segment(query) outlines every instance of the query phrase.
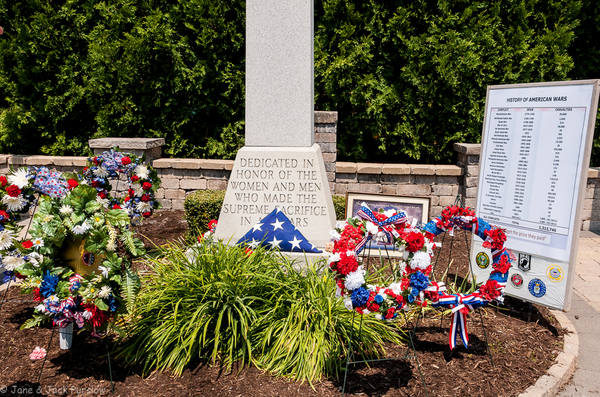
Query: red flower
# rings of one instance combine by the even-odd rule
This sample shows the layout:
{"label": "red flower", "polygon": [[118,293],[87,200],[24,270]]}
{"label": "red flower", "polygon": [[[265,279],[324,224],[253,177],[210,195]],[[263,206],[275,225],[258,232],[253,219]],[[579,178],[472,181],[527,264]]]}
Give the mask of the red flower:
{"label": "red flower", "polygon": [[147,202],[151,200],[151,196],[148,194],[143,194],[141,198],[142,203],[143,202]]}
{"label": "red flower", "polygon": [[128,189],[129,198],[130,196],[132,199],[135,195],[135,190],[130,188],[131,189]]}
{"label": "red flower", "polygon": [[496,280],[488,279],[488,280],[485,284],[481,286],[479,290],[482,295],[486,300],[490,301],[497,298],[497,297],[501,295],[500,287],[497,281]]}
{"label": "red flower", "polygon": [[0,210],[0,223],[3,223],[10,219],[10,215],[5,211],[4,210]]}
{"label": "red flower", "polygon": [[96,180],[93,180],[91,186],[92,184],[92,187],[98,188],[102,186],[102,183],[100,181]]}
{"label": "red flower", "polygon": [[102,191],[97,195],[99,195],[101,199],[105,199],[107,198],[107,194],[106,191]]}
{"label": "red flower", "polygon": [[133,175],[132,177],[131,175],[131,182],[135,182],[139,180],[139,177],[137,175]]}
{"label": "red flower", "polygon": [[124,199],[124,202],[128,202],[131,198],[130,196],[126,196]]}
{"label": "red flower", "polygon": [[493,268],[497,271],[503,274],[504,274],[508,271],[511,266],[511,264],[508,259],[507,255],[502,254],[500,260],[498,263],[493,263]]}
{"label": "red flower", "polygon": [[337,272],[344,276],[357,270],[358,268],[358,262],[356,256],[352,255],[348,256],[346,252],[340,252],[340,260],[336,264],[336,268]]}
{"label": "red flower", "polygon": [[395,310],[394,308],[389,308],[387,311],[385,316],[384,317],[384,318],[389,319],[393,318]]}
{"label": "red flower", "polygon": [[371,302],[367,302],[366,306],[368,307],[366,308],[372,312],[376,312],[379,311],[380,307],[378,304],[373,301]]}
{"label": "red flower", "polygon": [[6,186],[8,182],[7,183],[7,178],[4,176],[0,176],[0,181],[1,187],[2,187]]}
{"label": "red flower", "polygon": [[127,165],[131,163],[131,159],[128,157],[126,156],[121,159],[122,166],[123,165]]}
{"label": "red flower", "polygon": [[142,189],[145,190],[150,190],[152,188],[152,184],[148,182],[144,182],[142,185]]}
{"label": "red flower", "polygon": [[98,165],[99,163],[98,159],[99,158],[95,157],[92,159],[92,163],[95,165]]}
{"label": "red flower", "polygon": [[492,229],[484,231],[484,235],[487,236],[486,240],[482,245],[486,248],[490,248],[493,250],[499,250],[503,248],[504,243],[506,240],[506,236],[503,229],[497,228]]}
{"label": "red flower", "polygon": [[423,247],[425,242],[423,234],[419,232],[410,232],[406,237],[407,246],[407,250],[414,253],[415,252],[420,251]]}
{"label": "red flower", "polygon": [[6,189],[7,194],[12,197],[17,197],[20,195],[22,191],[17,186],[13,184],[13,185],[8,186]]}
{"label": "red flower", "polygon": [[114,204],[112,208],[113,209],[122,209],[120,205],[118,204]]}
{"label": "red flower", "polygon": [[34,291],[34,302],[42,302],[44,298],[42,296],[40,293],[40,288],[35,288]]}
{"label": "red flower", "polygon": [[69,179],[68,182],[68,187],[69,189],[73,189],[79,185],[78,181],[74,179]]}
{"label": "red flower", "polygon": [[33,242],[29,240],[22,242],[22,244],[23,248],[28,249],[29,249],[33,246]]}
{"label": "red flower", "polygon": [[142,212],[142,216],[145,218],[147,218],[151,216],[152,214],[152,212],[148,211],[143,213]]}
{"label": "red flower", "polygon": [[110,314],[108,312],[100,310],[96,305],[91,304],[84,304],[81,306],[87,310],[87,311],[91,312],[92,316],[88,321],[95,327],[100,327],[104,322],[110,318]]}
{"label": "red flower", "polygon": [[216,227],[218,222],[217,221],[217,220],[212,219],[214,220],[211,220],[208,224],[208,229],[213,232]]}

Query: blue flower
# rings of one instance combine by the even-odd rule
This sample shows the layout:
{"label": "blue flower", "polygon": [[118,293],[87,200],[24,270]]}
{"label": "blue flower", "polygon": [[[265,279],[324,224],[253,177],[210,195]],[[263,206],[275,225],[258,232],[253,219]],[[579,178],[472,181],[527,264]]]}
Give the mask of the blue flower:
{"label": "blue flower", "polygon": [[47,270],[45,275],[40,286],[40,294],[46,298],[47,298],[55,293],[56,287],[59,281],[59,277],[55,275],[51,275]]}
{"label": "blue flower", "polygon": [[413,303],[415,299],[415,297],[411,294],[409,294],[407,298],[409,303]]}
{"label": "blue flower", "polygon": [[418,296],[420,291],[418,289],[414,288],[412,288],[410,295],[414,296],[414,297]]}
{"label": "blue flower", "polygon": [[118,304],[117,300],[112,296],[112,294],[108,300],[109,311],[111,312],[115,312],[117,310]]}
{"label": "blue flower", "polygon": [[14,272],[12,271],[5,271],[4,274],[3,283],[6,283],[15,279]]}
{"label": "blue flower", "polygon": [[368,299],[370,295],[368,290],[364,287],[360,287],[360,288],[353,290],[351,296],[351,300],[354,307],[360,307],[366,304]]}
{"label": "blue flower", "polygon": [[381,304],[383,301],[384,300],[382,296],[378,294],[379,295],[376,295],[374,299],[377,304]]}
{"label": "blue flower", "polygon": [[428,277],[418,270],[417,272],[413,273],[410,278],[410,286],[417,289],[419,291],[421,291],[427,288],[429,284],[429,280]]}

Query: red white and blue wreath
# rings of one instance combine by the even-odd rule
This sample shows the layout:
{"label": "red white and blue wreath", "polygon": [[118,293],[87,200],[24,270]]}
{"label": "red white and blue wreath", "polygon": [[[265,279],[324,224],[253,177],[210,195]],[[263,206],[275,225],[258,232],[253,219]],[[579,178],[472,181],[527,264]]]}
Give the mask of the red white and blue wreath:
{"label": "red white and blue wreath", "polygon": [[[152,167],[143,164],[143,158],[125,155],[117,150],[111,150],[91,159],[82,173],[50,172],[46,167],[12,170],[7,177],[0,176],[2,202],[0,212],[0,265],[9,272],[9,276],[22,278],[22,293],[33,293],[36,306],[34,316],[22,326],[30,328],[49,321],[62,328],[74,322],[80,328],[86,328],[94,335],[110,326],[131,307],[139,286],[139,279],[131,268],[131,258],[145,254],[143,243],[133,235],[131,224],[150,215],[159,205],[153,194],[161,183]],[[18,212],[26,211],[34,192],[40,193],[39,204],[29,231],[31,239],[19,240],[15,219]],[[109,180],[118,178],[124,174],[128,185],[127,196],[121,199],[110,196],[112,187]]]}
{"label": "red white and blue wreath", "polygon": [[[395,319],[400,311],[420,306],[446,307],[452,309],[452,324],[449,343],[452,350],[456,346],[457,336],[461,337],[464,345],[468,347],[468,337],[466,323],[466,315],[473,309],[484,306],[495,300],[501,301],[507,281],[511,261],[511,257],[504,247],[506,236],[502,229],[494,227],[485,221],[476,217],[472,210],[453,206],[445,208],[439,217],[430,222],[421,229],[407,227],[406,213],[393,211],[373,213],[364,202],[357,217],[348,219],[348,223],[333,231],[334,242],[329,259],[329,264],[335,275],[339,294],[344,297],[344,304],[350,310],[355,310],[361,314],[375,313],[376,317],[387,320]],[[452,231],[457,227],[465,230],[469,230],[484,240],[484,247],[492,249],[493,269],[488,280],[472,294],[448,294],[443,284],[429,279],[432,268],[430,263],[434,247],[433,238],[444,231]],[[362,266],[358,255],[370,239],[393,246],[403,252],[395,282],[385,286],[367,285],[365,281],[366,270]]]}

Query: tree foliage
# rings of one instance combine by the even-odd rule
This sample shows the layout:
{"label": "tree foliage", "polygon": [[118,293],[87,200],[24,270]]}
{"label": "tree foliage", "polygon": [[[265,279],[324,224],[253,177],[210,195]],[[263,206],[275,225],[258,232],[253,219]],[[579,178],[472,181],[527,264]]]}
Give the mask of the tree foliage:
{"label": "tree foliage", "polygon": [[[6,30],[0,37],[0,153],[86,154],[88,138],[115,136],[166,137],[166,154],[175,157],[209,157],[232,158],[243,143],[244,119],[245,0],[0,0],[0,25]],[[339,111],[338,142],[339,160],[402,162],[452,162],[454,142],[480,142],[487,85],[600,77],[598,37],[600,23],[598,6],[578,0],[315,0],[315,108]],[[596,139],[595,158],[600,158],[600,139]]]}

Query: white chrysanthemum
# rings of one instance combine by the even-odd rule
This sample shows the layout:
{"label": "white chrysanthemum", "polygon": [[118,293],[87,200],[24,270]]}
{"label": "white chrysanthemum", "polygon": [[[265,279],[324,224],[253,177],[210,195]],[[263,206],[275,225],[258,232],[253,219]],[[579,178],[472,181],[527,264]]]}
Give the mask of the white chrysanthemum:
{"label": "white chrysanthemum", "polygon": [[2,260],[2,264],[6,270],[11,271],[13,271],[18,267],[24,264],[25,262],[21,257],[15,256],[4,256]]}
{"label": "white chrysanthemum", "polygon": [[23,168],[20,168],[7,177],[8,182],[17,186],[21,189],[28,185],[29,182],[28,173],[27,169]]}
{"label": "white chrysanthemum", "polygon": [[34,238],[31,240],[34,246],[34,247],[39,248],[44,246],[44,240],[42,238],[36,237],[38,238]]}
{"label": "white chrysanthemum", "polygon": [[107,267],[103,266],[99,266],[98,268],[102,273],[103,276],[107,278],[109,274],[109,269]]}
{"label": "white chrysanthemum", "polygon": [[43,256],[40,254],[36,252],[34,252],[28,255],[29,264],[30,262],[34,267],[39,267],[39,266],[43,261]]}
{"label": "white chrysanthemum", "polygon": [[40,304],[36,306],[34,310],[35,311],[39,313],[45,313],[46,311],[45,305],[44,304]]}
{"label": "white chrysanthemum", "polygon": [[61,214],[65,215],[69,215],[73,212],[73,208],[71,206],[67,205],[62,205],[59,211],[60,211]]}
{"label": "white chrysanthemum", "polygon": [[389,218],[390,217],[394,216],[397,213],[395,209],[391,209],[384,211],[384,215]]}
{"label": "white chrysanthemum", "polygon": [[379,230],[379,226],[370,221],[367,221],[366,226],[367,232],[370,234],[376,234]]}
{"label": "white chrysanthemum", "polygon": [[98,292],[98,297],[101,298],[108,298],[112,292],[112,290],[110,286],[104,285],[100,290],[99,294]]}
{"label": "white chrysanthemum", "polygon": [[375,314],[375,318],[378,320],[382,320],[382,315],[380,313],[376,313],[378,314]]}
{"label": "white chrysanthemum", "polygon": [[8,210],[12,212],[18,212],[22,210],[25,206],[27,202],[24,198],[20,195],[16,197],[12,197],[7,194],[2,198],[2,202],[6,205]]}
{"label": "white chrysanthemum", "polygon": [[93,170],[93,174],[98,177],[103,178],[109,177],[108,176],[108,171],[102,166],[100,166]]}
{"label": "white chrysanthemum", "polygon": [[359,288],[363,285],[365,281],[364,279],[365,271],[363,266],[359,266],[357,270],[348,274],[345,279],[345,284],[346,289],[350,290],[354,290]]}
{"label": "white chrysanthemum", "polygon": [[428,253],[420,251],[419,251],[415,253],[410,261],[410,264],[411,268],[424,270],[425,269],[430,265],[431,259]]}
{"label": "white chrysanthemum", "polygon": [[0,248],[1,250],[5,250],[13,246],[13,235],[11,231],[6,229],[2,230],[4,231],[0,231]]}
{"label": "white chrysanthemum", "polygon": [[96,199],[97,202],[101,204],[104,208],[108,208],[109,204],[109,200],[107,199],[103,199],[99,196],[97,196]]}
{"label": "white chrysanthemum", "polygon": [[82,315],[86,320],[90,320],[93,316],[92,312],[88,310],[85,310]]}
{"label": "white chrysanthemum", "polygon": [[370,314],[371,313],[370,310],[366,309],[363,309],[363,314],[366,315]]}
{"label": "white chrysanthemum", "polygon": [[401,294],[402,290],[401,285],[401,283],[391,283],[388,288],[393,291],[395,295]]}
{"label": "white chrysanthemum", "polygon": [[86,219],[81,225],[74,226],[72,230],[73,232],[74,233],[79,235],[83,234],[88,231],[91,227],[88,223]]}
{"label": "white chrysanthemum", "polygon": [[54,217],[54,215],[48,215],[50,214],[46,215],[43,219],[43,222],[46,223],[50,222]]}
{"label": "white chrysanthemum", "polygon": [[141,197],[144,193],[144,191],[141,184],[137,183],[133,183],[132,187],[135,193],[135,197]]}
{"label": "white chrysanthemum", "polygon": [[136,207],[137,211],[138,211],[141,213],[147,212],[152,210],[152,205],[148,202],[143,202],[141,201],[137,203]]}
{"label": "white chrysanthemum", "polygon": [[349,310],[353,310],[353,306],[351,298],[348,296],[344,298],[344,306]]}
{"label": "white chrysanthemum", "polygon": [[143,165],[138,165],[135,169],[134,171],[136,175],[137,176],[141,179],[147,179],[149,176],[149,172],[147,167]]}

